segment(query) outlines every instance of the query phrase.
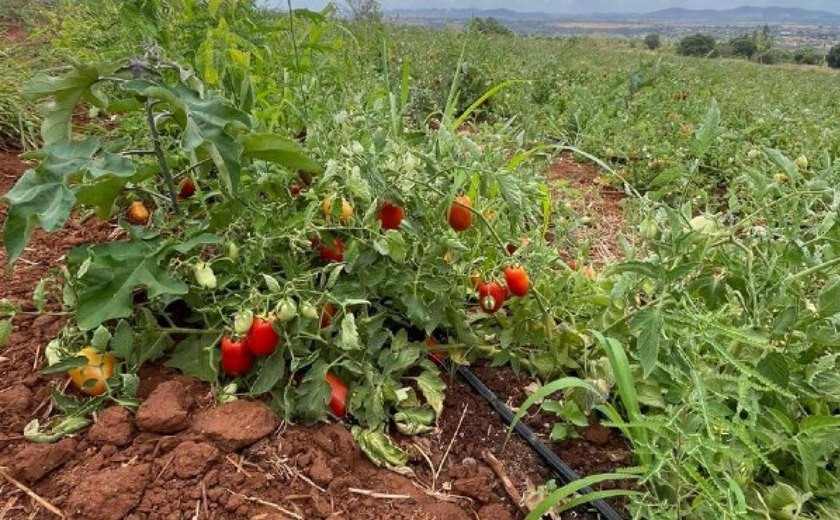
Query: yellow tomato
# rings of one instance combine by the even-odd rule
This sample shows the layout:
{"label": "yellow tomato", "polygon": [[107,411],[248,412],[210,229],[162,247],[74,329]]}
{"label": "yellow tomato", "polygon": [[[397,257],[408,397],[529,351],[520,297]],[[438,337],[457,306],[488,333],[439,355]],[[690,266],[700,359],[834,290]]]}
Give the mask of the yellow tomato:
{"label": "yellow tomato", "polygon": [[[347,224],[353,216],[354,212],[354,208],[346,199],[342,198],[342,204],[340,218],[340,222],[343,224]],[[334,197],[330,196],[325,198],[322,204],[322,210],[327,219],[330,219],[331,215],[331,210],[333,203]]]}

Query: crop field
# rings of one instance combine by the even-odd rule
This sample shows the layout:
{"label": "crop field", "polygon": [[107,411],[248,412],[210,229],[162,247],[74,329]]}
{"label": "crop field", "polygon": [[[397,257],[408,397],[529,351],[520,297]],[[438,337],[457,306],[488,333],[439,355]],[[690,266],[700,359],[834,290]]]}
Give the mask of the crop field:
{"label": "crop field", "polygon": [[[645,51],[618,40],[487,35],[470,29],[429,30],[342,19],[334,10],[266,12],[243,0],[11,1],[0,13],[0,220],[2,227],[0,314],[0,519],[46,518],[99,519],[514,519],[801,520],[840,517],[840,75],[823,67],[764,66],[744,60],[686,58],[665,49]],[[576,473],[565,476],[533,450],[537,443]],[[530,442],[500,418],[500,408],[534,433]]]}

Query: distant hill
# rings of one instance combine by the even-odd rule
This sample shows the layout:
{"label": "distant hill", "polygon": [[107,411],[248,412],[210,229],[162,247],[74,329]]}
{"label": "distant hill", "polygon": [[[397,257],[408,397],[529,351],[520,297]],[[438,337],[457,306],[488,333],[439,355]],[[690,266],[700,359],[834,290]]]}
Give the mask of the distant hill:
{"label": "distant hill", "polygon": [[692,21],[700,22],[733,23],[752,22],[783,23],[832,24],[840,24],[840,15],[822,11],[817,11],[799,8],[765,7],[753,7],[748,6],[724,10],[714,10],[710,9],[696,10],[680,8],[671,8],[641,15],[637,18],[647,20]]}
{"label": "distant hill", "polygon": [[500,20],[519,21],[556,19],[557,20],[587,20],[684,22],[720,25],[747,23],[830,25],[840,25],[840,15],[827,12],[796,8],[772,7],[752,7],[748,6],[724,10],[672,8],[646,13],[595,13],[587,15],[565,15],[531,12],[520,12],[507,9],[442,9],[438,8],[389,10],[387,14],[394,18],[450,20],[465,20],[474,17],[493,17]]}

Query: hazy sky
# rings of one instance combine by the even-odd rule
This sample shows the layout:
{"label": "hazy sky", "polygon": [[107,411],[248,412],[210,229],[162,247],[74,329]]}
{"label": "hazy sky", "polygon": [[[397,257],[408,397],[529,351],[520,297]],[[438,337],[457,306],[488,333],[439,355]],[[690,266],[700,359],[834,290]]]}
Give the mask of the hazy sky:
{"label": "hazy sky", "polygon": [[[644,12],[673,7],[683,7],[696,9],[705,8],[723,9],[747,5],[762,6],[797,7],[840,13],[840,0],[660,0],[515,0],[381,0],[385,9],[414,8],[506,8],[519,11],[534,11],[575,14],[599,12]],[[293,8],[304,7],[318,9],[326,5],[327,0],[292,0]],[[271,4],[286,6],[285,0],[267,0]]]}

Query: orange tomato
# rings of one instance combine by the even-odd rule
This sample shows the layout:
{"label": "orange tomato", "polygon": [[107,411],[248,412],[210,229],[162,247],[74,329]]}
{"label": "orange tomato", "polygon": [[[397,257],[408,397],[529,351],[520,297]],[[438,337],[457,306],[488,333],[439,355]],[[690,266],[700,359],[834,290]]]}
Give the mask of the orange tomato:
{"label": "orange tomato", "polygon": [[136,225],[144,225],[148,222],[150,215],[149,211],[142,201],[135,201],[130,206],[127,213],[128,220]]}
{"label": "orange tomato", "polygon": [[77,367],[68,371],[68,375],[75,385],[83,392],[91,396],[95,396],[102,395],[106,390],[106,380],[113,376],[116,363],[115,358],[110,354],[102,354],[92,347],[88,346],[79,351],[76,355],[86,357],[89,363],[85,366]]}

